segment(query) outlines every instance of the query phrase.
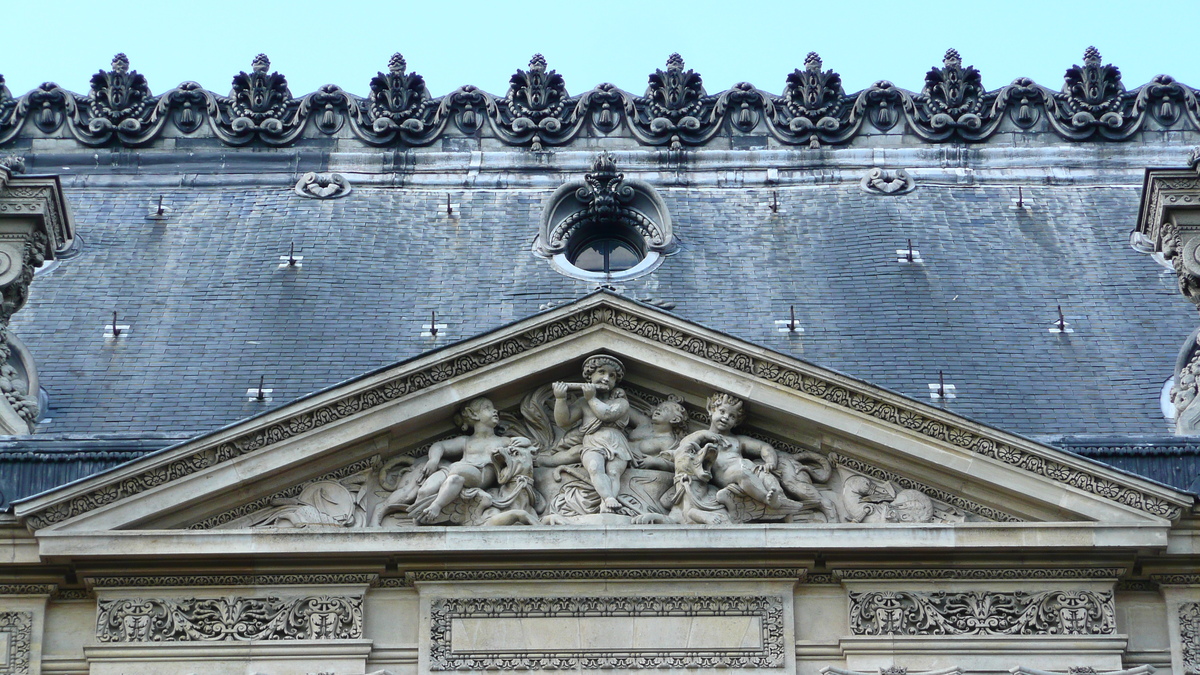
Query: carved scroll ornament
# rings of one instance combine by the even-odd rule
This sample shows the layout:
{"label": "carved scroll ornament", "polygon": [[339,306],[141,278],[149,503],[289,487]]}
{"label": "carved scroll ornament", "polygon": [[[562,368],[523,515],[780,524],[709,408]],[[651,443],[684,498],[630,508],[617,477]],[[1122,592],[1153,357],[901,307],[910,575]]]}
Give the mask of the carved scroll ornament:
{"label": "carved scroll ornament", "polygon": [[236,597],[172,599],[124,599],[99,601],[96,632],[97,641],[108,643],[279,640],[337,640],[362,638],[362,597],[312,596],[294,599]]}
{"label": "carved scroll ornament", "polygon": [[1109,635],[1115,633],[1115,610],[1112,592],[1070,591],[1019,592],[920,592],[886,591],[850,592],[850,625],[854,635]]}

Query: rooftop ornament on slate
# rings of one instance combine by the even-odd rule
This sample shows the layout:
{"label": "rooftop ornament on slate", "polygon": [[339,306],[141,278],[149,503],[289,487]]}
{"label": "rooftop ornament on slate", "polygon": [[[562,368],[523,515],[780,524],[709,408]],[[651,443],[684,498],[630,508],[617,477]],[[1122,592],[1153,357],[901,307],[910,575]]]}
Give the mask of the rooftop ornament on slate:
{"label": "rooftop ornament on slate", "polygon": [[250,71],[237,74],[227,97],[207,90],[190,81],[157,96],[122,54],[115,57],[110,70],[97,72],[86,97],[47,83],[20,97],[13,97],[0,76],[0,146],[19,137],[71,137],[88,146],[145,146],[162,137],[168,124],[184,135],[211,135],[230,145],[260,144],[274,146],[337,134],[347,122],[352,136],[368,146],[424,147],[443,137],[486,135],[507,145],[537,150],[569,144],[578,137],[626,134],[639,144],[679,149],[704,146],[717,136],[764,135],[783,145],[815,148],[848,144],[864,133],[905,133],[927,142],[985,142],[1003,128],[1051,133],[1068,140],[1125,140],[1147,127],[1200,132],[1200,109],[1195,90],[1163,74],[1143,86],[1127,91],[1116,66],[1104,63],[1097,48],[1088,47],[1081,64],[1067,68],[1059,91],[1022,78],[991,92],[983,87],[981,74],[952,49],[926,75],[922,90],[913,93],[882,80],[857,93],[845,93],[840,77],[813,52],[785,79],[782,95],[770,94],[745,81],[719,94],[707,94],[701,76],[676,53],[650,75],[646,91],[641,97],[606,83],[582,94],[570,95],[561,76],[539,54],[510,78],[508,92],[498,97],[469,84],[440,97],[432,97],[420,75],[408,71],[408,64],[398,52],[370,82],[370,94],[362,98],[331,84],[298,98],[293,97],[283,74],[271,71],[269,58],[261,54],[254,58]]}

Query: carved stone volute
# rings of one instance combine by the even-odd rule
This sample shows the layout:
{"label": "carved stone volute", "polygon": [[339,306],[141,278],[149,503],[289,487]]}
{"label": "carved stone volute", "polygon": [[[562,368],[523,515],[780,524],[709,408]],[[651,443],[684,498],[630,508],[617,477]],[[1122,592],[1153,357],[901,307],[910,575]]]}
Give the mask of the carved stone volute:
{"label": "carved stone volute", "polygon": [[35,269],[58,252],[69,248],[73,238],[73,229],[58,177],[20,175],[14,170],[20,163],[0,162],[0,395],[0,435],[31,434],[32,424],[38,415],[35,369],[26,349],[8,331],[9,320],[26,302]]}
{"label": "carved stone volute", "polygon": [[[1181,294],[1200,309],[1200,166],[1196,162],[1200,149],[1192,151],[1189,169],[1152,169],[1147,172],[1137,228],[1131,234],[1131,246],[1137,251],[1153,255],[1175,270]],[[1197,346],[1198,330],[1186,340],[1177,358],[1171,399],[1175,407],[1176,433],[1183,435],[1200,434],[1200,385],[1200,350]]]}

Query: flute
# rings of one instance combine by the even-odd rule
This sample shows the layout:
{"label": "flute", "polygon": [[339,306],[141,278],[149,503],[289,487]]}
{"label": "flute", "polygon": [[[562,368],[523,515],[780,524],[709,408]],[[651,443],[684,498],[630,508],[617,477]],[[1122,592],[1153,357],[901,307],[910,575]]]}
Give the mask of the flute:
{"label": "flute", "polygon": [[566,385],[568,391],[578,391],[582,390],[584,386],[591,384],[589,383],[584,383],[569,382],[565,383],[557,383]]}

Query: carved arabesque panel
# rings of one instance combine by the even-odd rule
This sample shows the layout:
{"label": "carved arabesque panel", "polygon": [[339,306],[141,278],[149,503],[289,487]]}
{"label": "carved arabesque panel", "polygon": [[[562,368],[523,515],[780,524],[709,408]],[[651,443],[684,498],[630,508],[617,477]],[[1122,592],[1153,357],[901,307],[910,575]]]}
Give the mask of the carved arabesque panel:
{"label": "carved arabesque panel", "polygon": [[164,599],[123,599],[98,601],[96,640],[106,643],[275,640],[340,640],[362,638],[362,597],[310,596],[292,599],[273,597],[243,597]]}
{"label": "carved arabesque panel", "polygon": [[1178,611],[1180,625],[1181,653],[1185,675],[1195,675],[1200,674],[1200,603],[1185,603],[1180,606]]}
{"label": "carved arabesque panel", "polygon": [[0,663],[0,675],[31,675],[33,612],[23,612],[0,612],[0,641],[8,643],[0,647],[0,652],[7,656],[6,661]]}
{"label": "carved arabesque panel", "polygon": [[938,635],[955,636],[978,635],[1110,635],[1116,632],[1113,593],[1078,590],[1060,590],[1037,592],[926,592],[882,591],[850,592],[850,626],[854,635]]}

